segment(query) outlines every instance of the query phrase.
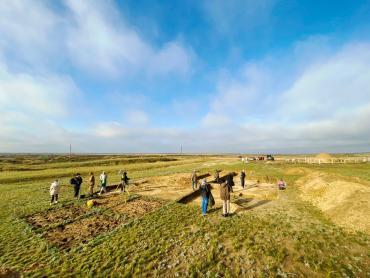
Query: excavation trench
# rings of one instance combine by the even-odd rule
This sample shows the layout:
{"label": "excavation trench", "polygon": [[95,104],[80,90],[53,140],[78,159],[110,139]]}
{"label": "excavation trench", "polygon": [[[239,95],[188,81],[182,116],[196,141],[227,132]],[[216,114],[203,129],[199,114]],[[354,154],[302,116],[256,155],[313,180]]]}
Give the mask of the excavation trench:
{"label": "excavation trench", "polygon": [[130,222],[156,210],[164,205],[166,201],[139,196],[134,196],[127,200],[125,194],[112,194],[95,200],[95,208],[89,209],[84,205],[77,205],[71,204],[31,215],[26,218],[26,221],[34,228],[35,232],[39,233],[52,245],[67,251],[76,246],[82,243],[86,243],[100,235],[111,231],[119,226]]}

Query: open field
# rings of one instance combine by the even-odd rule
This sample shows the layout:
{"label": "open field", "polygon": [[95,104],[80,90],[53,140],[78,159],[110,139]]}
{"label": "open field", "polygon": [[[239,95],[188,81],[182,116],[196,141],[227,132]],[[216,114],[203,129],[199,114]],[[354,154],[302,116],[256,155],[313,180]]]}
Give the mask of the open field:
{"label": "open field", "polygon": [[[285,163],[284,158],[274,162],[261,161],[244,164],[235,156],[149,156],[77,156],[72,158],[57,156],[18,156],[0,157],[0,273],[36,277],[44,276],[125,277],[286,277],[370,277],[370,223],[368,215],[370,208],[370,163],[300,164]],[[227,218],[221,218],[218,184],[212,183],[216,204],[205,218],[200,215],[200,198],[190,198],[181,203],[176,202],[191,192],[190,173],[196,168],[200,174],[211,173],[216,169],[223,169],[221,175],[233,171],[239,173],[242,168],[247,170],[247,189],[241,189],[239,175],[234,178],[236,185],[231,198],[233,215]],[[132,181],[128,193],[117,194],[113,192],[96,199],[97,205],[91,209],[86,208],[86,199],[73,200],[69,178],[78,171],[86,181],[89,172],[93,171],[97,179],[102,170],[108,173],[109,184],[118,183],[120,169],[126,169]],[[59,178],[62,183],[59,204],[49,206],[49,186],[54,178]],[[286,180],[289,189],[279,192],[274,184],[281,176]],[[87,183],[82,185],[82,193],[87,193]]]}

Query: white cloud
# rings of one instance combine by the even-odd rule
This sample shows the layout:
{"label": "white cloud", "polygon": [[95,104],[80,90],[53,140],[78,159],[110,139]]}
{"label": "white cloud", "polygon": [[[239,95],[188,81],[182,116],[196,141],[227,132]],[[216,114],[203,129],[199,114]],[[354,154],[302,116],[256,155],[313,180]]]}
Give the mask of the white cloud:
{"label": "white cloud", "polygon": [[206,127],[223,127],[231,123],[231,122],[230,118],[226,116],[221,113],[220,114],[212,113],[208,113],[202,120],[202,125],[204,125]]}
{"label": "white cloud", "polygon": [[268,92],[269,79],[268,74],[271,74],[267,69],[261,68],[255,64],[246,64],[237,74],[237,76],[233,75],[232,77],[222,77],[218,83],[216,96],[212,99],[211,106],[212,113],[219,113],[231,115],[239,114],[240,115],[245,115],[252,112],[256,112],[260,106],[265,106],[267,98],[261,98],[261,95],[268,96],[269,90]]}
{"label": "white cloud", "polygon": [[45,1],[37,1],[15,0],[13,1],[0,1],[0,55],[3,54],[3,59],[8,56],[8,62],[14,67],[44,67],[56,59],[49,59],[57,54],[60,56],[61,37],[64,32],[63,27],[63,19],[55,13],[47,6]]}
{"label": "white cloud", "polygon": [[70,12],[69,20],[71,23],[68,30],[67,42],[68,50],[72,58],[84,71],[103,73],[113,76],[128,75],[137,72],[153,75],[160,75],[172,73],[186,74],[191,70],[192,54],[178,41],[170,41],[161,48],[152,46],[149,42],[145,41],[135,29],[129,26],[121,17],[112,2],[92,1],[67,1],[66,3]]}
{"label": "white cloud", "polygon": [[289,117],[297,117],[298,119],[317,118],[331,118],[337,114],[350,114],[364,104],[370,103],[370,44],[351,44],[334,54],[311,65],[303,72],[302,76],[295,80],[290,89],[283,93],[281,98],[282,106],[282,115]]}
{"label": "white cloud", "polygon": [[[86,76],[86,72],[93,73],[95,77],[102,74],[106,77],[121,77],[129,74],[138,77],[165,76],[169,74],[187,75],[191,70],[194,54],[179,40],[169,40],[159,47],[141,37],[140,31],[126,23],[112,1],[64,1],[60,3],[41,1],[16,0],[8,3],[0,2],[0,151],[26,152],[31,151],[65,151],[68,144],[72,143],[81,151],[103,151],[111,147],[103,138],[115,137],[117,133],[122,136],[122,125],[118,123],[102,124],[98,125],[98,130],[90,133],[89,126],[80,127],[80,113],[90,103],[87,99],[83,100],[87,105],[83,105],[74,98],[83,96],[71,76],[63,74],[66,69],[80,76]],[[133,125],[143,126],[149,124],[149,115],[137,108],[147,100],[134,92],[125,97],[126,104],[130,104],[130,110],[125,111],[126,121]],[[96,147],[97,142],[102,148]],[[127,134],[134,134],[132,130]],[[156,129],[152,129],[153,135]]]}
{"label": "white cloud", "polygon": [[24,73],[15,73],[9,70],[4,64],[0,62],[0,146],[6,150],[13,151],[34,151],[45,148],[49,144],[56,146],[66,139],[68,133],[56,123],[61,119],[65,119],[70,114],[72,106],[73,99],[79,96],[79,91],[72,80],[68,77],[44,74],[40,75],[32,75]]}
{"label": "white cloud", "polygon": [[54,117],[65,116],[68,110],[68,102],[78,94],[78,90],[74,83],[69,77],[50,75],[41,75],[37,76],[21,73],[13,73],[7,70],[4,65],[0,64],[0,106],[2,111],[16,111],[33,116],[37,115],[42,116]]}
{"label": "white cloud", "polygon": [[[272,150],[280,149],[286,151],[292,150],[301,151],[329,149],[334,151],[355,150],[366,150],[369,146],[370,129],[367,122],[370,111],[370,66],[370,43],[350,43],[329,53],[326,39],[314,40],[323,44],[322,47],[312,43],[312,37],[309,42],[295,45],[294,52],[289,52],[286,57],[263,60],[253,64],[249,64],[230,78],[222,78],[210,106],[211,110],[202,119],[203,124],[210,127],[216,124],[224,133],[233,134],[238,139],[233,139],[234,147],[239,149],[246,148]],[[315,55],[310,54],[311,59],[306,59],[310,45],[317,50],[321,48],[326,55],[320,52]],[[286,65],[284,61],[292,61]],[[294,74],[290,74],[294,68]]]}
{"label": "white cloud", "polygon": [[112,1],[78,1],[66,0],[58,7],[52,2],[40,1],[16,0],[8,2],[2,1],[0,5],[0,55],[5,53],[10,67],[18,69],[49,70],[51,66],[56,69],[67,62],[86,73],[90,73],[96,76],[112,77],[133,76],[138,74],[142,76],[161,76],[171,74],[185,75],[191,72],[195,54],[180,41],[176,39],[165,42],[163,46],[158,46],[142,37],[140,32],[126,22]]}
{"label": "white cloud", "polygon": [[125,112],[125,122],[129,125],[133,126],[138,125],[145,125],[149,123],[149,118],[147,114],[143,111],[138,109],[130,109],[126,111]]}
{"label": "white cloud", "polygon": [[257,1],[251,0],[230,0],[226,1],[222,0],[208,0],[204,2],[204,9],[206,17],[214,27],[215,30],[223,34],[236,34],[250,30],[260,26],[269,21],[271,14],[276,2],[275,0],[261,0]]}

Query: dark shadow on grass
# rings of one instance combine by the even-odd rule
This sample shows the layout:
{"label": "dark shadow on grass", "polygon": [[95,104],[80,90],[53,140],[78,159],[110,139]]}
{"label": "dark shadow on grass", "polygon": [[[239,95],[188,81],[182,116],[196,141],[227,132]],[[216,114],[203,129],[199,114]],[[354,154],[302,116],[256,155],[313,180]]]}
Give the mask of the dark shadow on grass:
{"label": "dark shadow on grass", "polygon": [[244,209],[246,210],[250,210],[263,205],[268,203],[272,201],[269,200],[263,200],[259,201],[256,203]]}
{"label": "dark shadow on grass", "polygon": [[221,210],[221,207],[214,207],[212,208],[207,210],[207,213],[211,213]]}
{"label": "dark shadow on grass", "polygon": [[241,198],[234,201],[234,203],[236,203],[238,205],[242,206],[252,201],[254,199],[252,198]]}

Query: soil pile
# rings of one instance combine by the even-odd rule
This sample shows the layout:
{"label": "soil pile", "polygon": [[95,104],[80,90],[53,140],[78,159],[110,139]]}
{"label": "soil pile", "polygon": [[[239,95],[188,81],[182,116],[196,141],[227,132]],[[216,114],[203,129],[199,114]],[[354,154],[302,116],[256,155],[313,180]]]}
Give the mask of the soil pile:
{"label": "soil pile", "polygon": [[324,162],[331,161],[332,157],[333,158],[330,154],[326,153],[322,153],[318,154],[315,158],[320,160]]}
{"label": "soil pile", "polygon": [[370,186],[357,182],[351,182],[337,179],[333,179],[330,175],[321,173],[313,173],[298,180],[302,193],[301,195],[302,199],[310,202],[322,210],[326,214],[336,223],[352,230],[357,230],[370,233],[370,219],[368,216],[370,209]]}

